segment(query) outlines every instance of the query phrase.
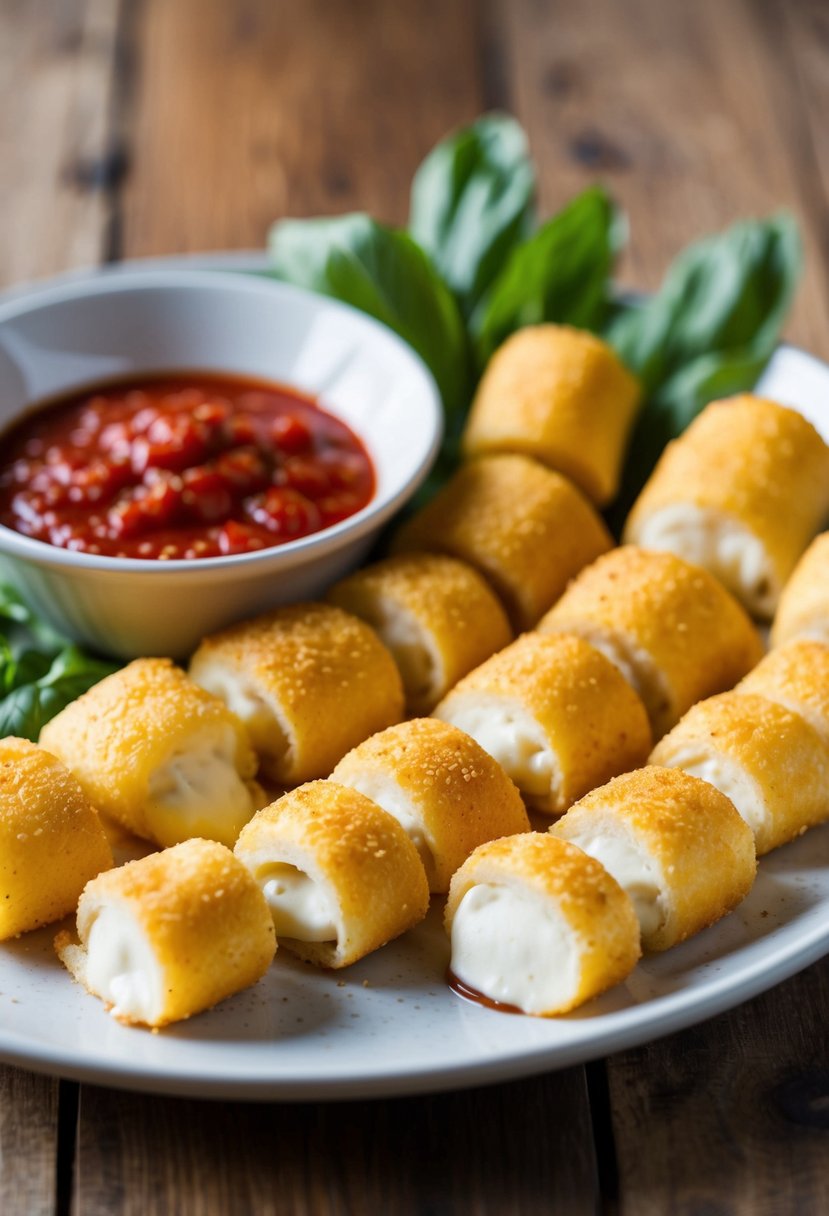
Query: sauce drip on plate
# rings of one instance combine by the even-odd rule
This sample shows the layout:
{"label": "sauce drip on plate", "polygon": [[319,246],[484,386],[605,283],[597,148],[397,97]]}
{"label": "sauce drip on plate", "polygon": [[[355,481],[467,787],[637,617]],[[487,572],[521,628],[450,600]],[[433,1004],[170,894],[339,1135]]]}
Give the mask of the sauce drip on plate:
{"label": "sauce drip on plate", "polygon": [[492,999],[465,984],[451,970],[447,970],[446,978],[449,986],[456,994],[469,1001],[498,1012],[516,1014],[524,1014],[519,1007]]}

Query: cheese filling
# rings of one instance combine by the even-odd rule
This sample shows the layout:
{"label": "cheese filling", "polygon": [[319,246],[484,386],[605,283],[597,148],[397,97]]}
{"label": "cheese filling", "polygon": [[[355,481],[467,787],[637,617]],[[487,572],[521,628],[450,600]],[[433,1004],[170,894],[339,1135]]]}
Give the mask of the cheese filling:
{"label": "cheese filling", "polygon": [[625,891],[633,903],[643,937],[648,938],[663,927],[667,918],[666,902],[663,894],[664,881],[655,862],[629,833],[598,832],[594,835],[571,835],[566,838],[598,861]]}
{"label": "cheese filling", "polygon": [[202,687],[224,701],[228,709],[244,722],[254,749],[268,768],[278,764],[290,749],[290,742],[286,729],[280,719],[277,708],[256,683],[244,674],[216,661],[205,660],[192,666],[189,672],[192,679]]}
{"label": "cheese filling", "polygon": [[423,863],[431,889],[435,880],[434,843],[428,834],[422,817],[417,807],[393,778],[367,772],[355,775],[350,773],[343,777],[335,773],[335,780],[356,790],[370,799],[398,821],[414,844]]}
{"label": "cheese filling", "polygon": [[383,643],[391,653],[399,670],[404,687],[407,702],[412,705],[431,708],[442,693],[440,664],[428,634],[412,614],[398,607],[379,604],[368,622],[377,633]]}
{"label": "cheese filling", "polygon": [[162,1012],[164,984],[161,969],[146,936],[134,919],[124,908],[104,907],[97,914],[89,931],[86,946],[85,979],[88,988],[110,1005],[113,1016],[133,1021],[153,1023]]}
{"label": "cheese filling", "polygon": [[727,513],[687,503],[675,503],[645,517],[636,529],[636,543],[645,548],[667,550],[711,572],[754,614],[765,617],[773,615],[780,589],[766,550],[760,539]]}
{"label": "cheese filling", "polygon": [[236,735],[230,726],[196,732],[172,752],[166,763],[156,769],[150,778],[145,813],[148,825],[155,838],[163,845],[168,846],[194,836],[202,836],[232,845],[255,809],[251,790],[238,774],[235,763]]}
{"label": "cheese filling", "polygon": [[317,942],[336,941],[338,936],[334,912],[327,892],[305,872],[287,863],[271,863],[260,868],[256,875],[272,914],[276,935],[302,941]]}
{"label": "cheese filling", "polygon": [[716,751],[707,751],[695,746],[675,750],[669,759],[660,761],[670,767],[680,769],[711,784],[730,799],[738,812],[757,838],[762,836],[772,825],[761,791],[756,783],[736,761]]}
{"label": "cheese filling", "polygon": [[451,972],[463,983],[489,999],[516,1007],[529,1014],[553,1013],[570,1005],[577,995],[581,976],[580,939],[555,904],[516,888],[483,883],[474,886],[464,895],[455,914],[451,931]]}
{"label": "cheese filling", "polygon": [[533,716],[517,703],[494,697],[470,698],[450,698],[437,716],[467,733],[504,768],[521,793],[544,804],[554,804],[560,780],[557,762],[545,732]]}
{"label": "cheese filling", "polygon": [[599,651],[613,664],[642,700],[652,725],[660,731],[673,724],[673,699],[664,676],[647,652],[619,634],[595,625],[581,624],[574,622],[561,625],[562,632],[575,633]]}

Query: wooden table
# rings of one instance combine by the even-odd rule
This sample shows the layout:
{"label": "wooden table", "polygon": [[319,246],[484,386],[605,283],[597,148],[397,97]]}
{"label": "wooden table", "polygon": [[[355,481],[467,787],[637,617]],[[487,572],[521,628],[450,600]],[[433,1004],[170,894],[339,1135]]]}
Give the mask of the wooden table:
{"label": "wooden table", "polygon": [[[669,257],[688,239],[740,216],[790,206],[802,222],[809,261],[790,331],[796,341],[829,356],[829,7],[818,0],[578,0],[281,0],[0,0],[0,280],[6,284],[115,258],[260,245],[274,217],[364,208],[391,222],[404,221],[411,171],[445,129],[494,106],[512,109],[527,126],[540,169],[542,204],[551,209],[597,176],[607,182],[631,214],[632,239],[621,277],[637,287],[655,286]],[[330,1106],[228,1105],[136,1096],[0,1069],[0,1209],[4,1216],[225,1213],[527,1216],[554,1213],[826,1213],[829,1202],[829,959],[766,995],[693,1030],[611,1059],[533,1080],[450,1096]]]}

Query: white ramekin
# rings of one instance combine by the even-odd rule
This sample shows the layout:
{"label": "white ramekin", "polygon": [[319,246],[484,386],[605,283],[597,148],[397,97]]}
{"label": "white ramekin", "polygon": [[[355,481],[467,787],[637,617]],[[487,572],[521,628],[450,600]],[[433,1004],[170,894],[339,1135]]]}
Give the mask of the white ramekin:
{"label": "white ramekin", "polygon": [[365,442],[377,473],[376,495],[364,509],[331,528],[278,547],[247,554],[192,561],[120,559],[74,552],[35,541],[0,525],[0,577],[13,583],[36,611],[67,635],[96,649],[122,657],[187,654],[205,633],[283,602],[317,596],[365,554],[382,526],[416,489],[427,474],[441,441],[442,415],[436,384],[418,356],[391,331],[355,310],[323,297],[258,276],[197,270],[152,270],[123,276],[101,276],[42,287],[0,306],[0,428],[6,427],[39,400],[114,377],[147,371],[217,370],[263,377],[313,394],[327,410],[345,420]]}

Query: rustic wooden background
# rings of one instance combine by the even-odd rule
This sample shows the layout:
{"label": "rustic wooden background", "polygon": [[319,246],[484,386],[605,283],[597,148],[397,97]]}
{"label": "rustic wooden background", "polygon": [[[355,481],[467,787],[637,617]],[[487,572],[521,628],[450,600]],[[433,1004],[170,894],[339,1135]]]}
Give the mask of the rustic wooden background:
{"label": "rustic wooden background", "polygon": [[[621,272],[625,282],[651,288],[678,247],[703,231],[786,205],[801,219],[808,266],[790,329],[792,338],[829,357],[829,4],[814,0],[218,0],[0,0],[0,285],[119,258],[197,250],[260,247],[274,217],[362,208],[395,223],[405,219],[410,176],[423,154],[449,128],[495,106],[513,110],[526,125],[540,167],[542,204],[552,209],[596,177],[606,181],[629,212],[633,238]],[[268,1213],[295,1216],[532,1216],[591,1213],[772,1216],[829,1213],[829,960],[772,992],[692,1031],[607,1060],[535,1080],[450,1096],[338,1106],[241,1106],[138,1097],[0,1068],[0,1211],[6,1216]]]}

